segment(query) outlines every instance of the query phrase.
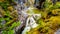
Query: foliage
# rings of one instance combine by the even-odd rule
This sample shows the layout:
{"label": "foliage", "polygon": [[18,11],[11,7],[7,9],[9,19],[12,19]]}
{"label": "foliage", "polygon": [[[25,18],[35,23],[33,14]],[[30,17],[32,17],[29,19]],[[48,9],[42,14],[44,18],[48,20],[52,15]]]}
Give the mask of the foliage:
{"label": "foliage", "polygon": [[20,21],[18,19],[18,12],[17,11],[12,4],[13,3],[14,5],[14,0],[3,0],[5,1],[1,0],[0,1],[0,16],[1,14],[0,19],[0,27],[2,34],[14,34],[15,33],[14,28],[15,28],[20,25]]}
{"label": "foliage", "polygon": [[[37,28],[33,28],[28,32],[26,33],[29,34],[53,34],[57,31],[56,30],[60,28],[60,17],[59,19],[60,15],[60,2],[56,2],[56,4],[54,6],[53,3],[51,1],[47,0],[46,0],[44,6],[45,7],[41,10],[40,8],[39,11],[35,12],[37,13],[37,12],[41,14],[42,15],[40,19],[36,20],[36,21],[39,26],[35,27]],[[34,11],[31,12],[35,13],[34,9],[30,9]],[[29,12],[29,14],[30,14],[30,13]]]}

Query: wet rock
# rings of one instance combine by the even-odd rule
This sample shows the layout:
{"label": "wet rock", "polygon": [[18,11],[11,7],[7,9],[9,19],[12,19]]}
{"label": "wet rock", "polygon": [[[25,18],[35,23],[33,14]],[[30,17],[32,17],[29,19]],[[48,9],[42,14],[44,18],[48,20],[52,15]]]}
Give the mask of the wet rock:
{"label": "wet rock", "polygon": [[54,33],[56,34],[60,34],[60,29],[59,29]]}

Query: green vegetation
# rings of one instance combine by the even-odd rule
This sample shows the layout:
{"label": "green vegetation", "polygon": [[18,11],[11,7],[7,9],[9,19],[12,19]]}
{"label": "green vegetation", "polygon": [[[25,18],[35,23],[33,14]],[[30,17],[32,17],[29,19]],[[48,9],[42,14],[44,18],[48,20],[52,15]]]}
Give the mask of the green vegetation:
{"label": "green vegetation", "polygon": [[[54,6],[53,3],[51,1],[47,0],[46,0],[44,6],[44,8],[43,9],[39,9],[39,11],[36,12],[36,8],[35,10],[33,9],[30,10],[33,11],[35,14],[35,12],[39,14],[40,13],[42,15],[40,19],[36,20],[36,23],[40,26],[35,27],[37,28],[33,28],[28,32],[26,33],[29,34],[53,34],[57,31],[56,30],[60,28],[60,2],[56,2],[56,4]],[[30,12],[29,9],[28,12]],[[37,10],[38,10],[38,9],[37,9]]]}
{"label": "green vegetation", "polygon": [[12,4],[13,3],[14,5],[14,0],[0,0],[0,30],[2,33],[3,34],[14,34],[15,33],[14,28],[15,28],[20,25],[20,21],[18,19],[18,12],[17,11]]}
{"label": "green vegetation", "polygon": [[[24,4],[26,8],[27,5],[30,5],[31,8],[33,9],[29,9],[27,10],[27,14],[41,14],[41,17],[38,17],[39,19],[36,18],[36,22],[38,25],[36,28],[31,28],[31,30],[29,32],[27,32],[27,34],[54,34],[54,32],[56,32],[56,30],[60,28],[60,2],[57,1],[56,4],[53,4],[51,0],[47,0],[45,1],[42,9],[38,9],[36,7],[33,6],[34,3],[34,1],[30,0],[28,1],[29,3],[26,2],[26,3]],[[2,34],[15,34],[15,28],[20,25],[20,21],[18,20],[18,11],[15,9],[15,7],[14,7],[17,4],[14,2],[14,0],[0,0],[0,32],[2,32]],[[22,27],[24,27],[23,25]],[[29,3],[31,3],[29,4]],[[28,17],[30,17],[28,16]],[[31,5],[30,5],[31,4]]]}

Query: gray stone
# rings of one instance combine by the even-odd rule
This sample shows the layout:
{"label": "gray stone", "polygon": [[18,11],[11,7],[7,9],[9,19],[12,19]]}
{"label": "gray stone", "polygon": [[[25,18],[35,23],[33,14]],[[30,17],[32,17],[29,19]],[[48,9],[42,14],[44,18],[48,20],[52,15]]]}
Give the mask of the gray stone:
{"label": "gray stone", "polygon": [[60,29],[59,29],[54,33],[56,34],[60,34]]}

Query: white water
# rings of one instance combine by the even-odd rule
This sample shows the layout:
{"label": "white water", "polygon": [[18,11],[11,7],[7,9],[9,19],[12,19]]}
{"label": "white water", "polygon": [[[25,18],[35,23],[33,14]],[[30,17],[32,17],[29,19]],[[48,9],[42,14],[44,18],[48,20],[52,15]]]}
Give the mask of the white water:
{"label": "white water", "polygon": [[[38,26],[38,25],[34,19],[35,17],[41,17],[41,14],[29,14],[25,13],[30,17],[27,18],[26,25],[22,33],[22,34],[26,34],[26,32],[30,31],[31,28],[34,28]],[[30,7],[29,6],[28,10],[33,11],[30,9],[35,9]],[[38,18],[38,19],[39,19],[40,18]]]}

